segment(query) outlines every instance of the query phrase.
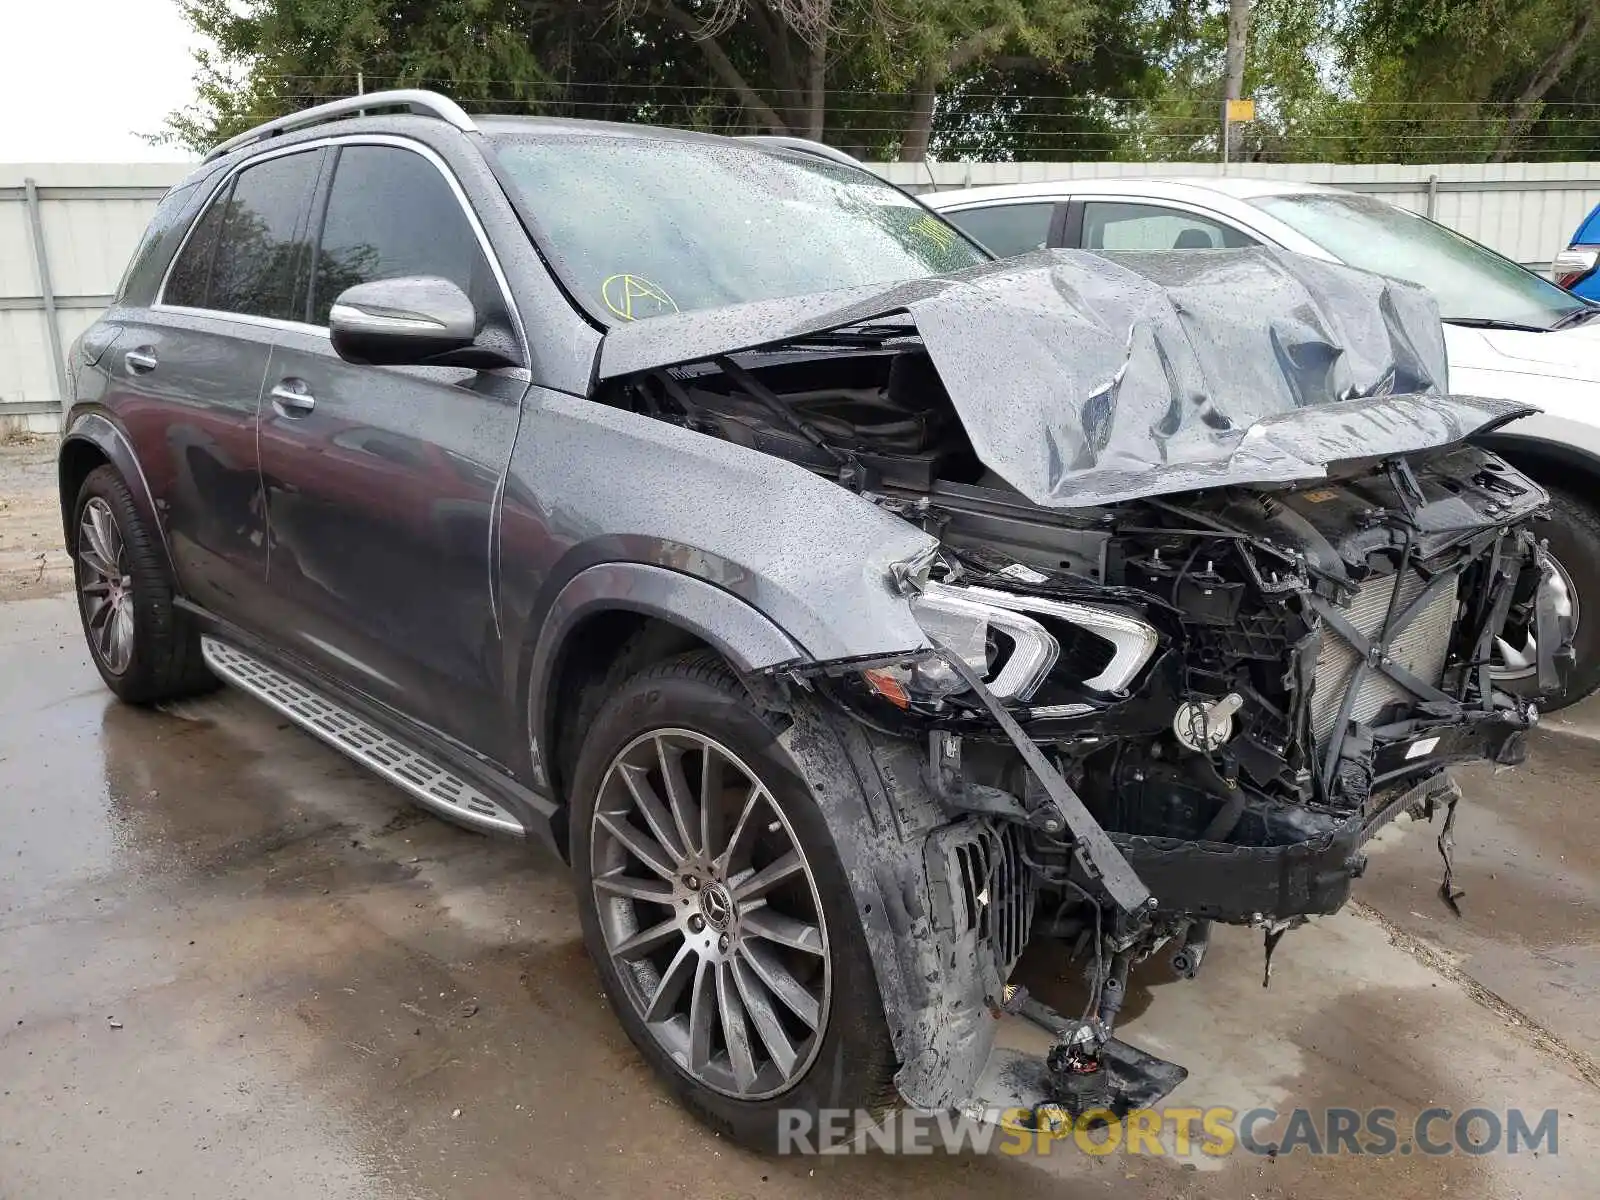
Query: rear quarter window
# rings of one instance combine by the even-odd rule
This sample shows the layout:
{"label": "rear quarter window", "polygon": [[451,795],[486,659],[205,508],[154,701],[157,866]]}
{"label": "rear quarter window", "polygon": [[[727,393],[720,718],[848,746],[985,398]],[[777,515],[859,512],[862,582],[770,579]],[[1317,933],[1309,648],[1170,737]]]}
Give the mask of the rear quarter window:
{"label": "rear quarter window", "polygon": [[159,284],[162,270],[181,236],[181,219],[196,195],[201,179],[194,179],[179,184],[168,190],[158,204],[125,269],[116,290],[117,303],[143,303],[152,298]]}

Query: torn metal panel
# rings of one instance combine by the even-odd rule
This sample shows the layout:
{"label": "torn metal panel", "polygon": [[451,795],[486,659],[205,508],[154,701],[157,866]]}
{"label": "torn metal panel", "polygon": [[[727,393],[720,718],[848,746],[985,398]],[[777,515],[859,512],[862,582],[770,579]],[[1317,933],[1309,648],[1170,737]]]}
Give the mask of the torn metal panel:
{"label": "torn metal panel", "polygon": [[849,722],[829,721],[816,705],[795,705],[780,741],[811,783],[813,796],[832,833],[860,915],[861,929],[900,1068],[894,1082],[907,1103],[927,1109],[950,1108],[970,1096],[993,1048],[1006,962],[996,961],[992,949],[952,916],[951,905],[938,903],[926,850],[950,818],[919,768],[915,749]]}
{"label": "torn metal panel", "polygon": [[603,379],[811,337],[901,313],[909,314],[980,459],[1033,503],[1055,507],[1083,506],[1206,487],[1322,478],[1330,462],[1448,445],[1533,411],[1506,401],[1445,396],[1447,366],[1436,306],[1423,288],[1266,248],[1225,251],[1104,256],[1077,251],[1048,251],[879,289],[858,288],[661,317],[612,329],[602,344],[598,377]]}

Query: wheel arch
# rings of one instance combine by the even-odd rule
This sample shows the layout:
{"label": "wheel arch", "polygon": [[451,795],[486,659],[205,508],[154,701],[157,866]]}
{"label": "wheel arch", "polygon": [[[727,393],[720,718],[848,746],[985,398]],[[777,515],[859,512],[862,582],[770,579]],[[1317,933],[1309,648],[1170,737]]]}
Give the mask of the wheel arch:
{"label": "wheel arch", "polygon": [[148,482],[126,434],[107,417],[99,413],[86,413],[71,422],[58,453],[58,486],[65,546],[74,553],[76,533],[74,515],[77,498],[84,481],[92,471],[103,465],[113,466],[121,476],[143,521],[156,532],[160,553],[171,578],[176,580],[165,524],[159,517]]}
{"label": "wheel arch", "polygon": [[[1500,431],[1473,439],[1475,443],[1497,454],[1543,487],[1558,486],[1564,491],[1584,493],[1583,483],[1600,489],[1600,431],[1592,431],[1590,437],[1561,440],[1544,436]],[[1562,427],[1572,423],[1562,422]]]}
{"label": "wheel arch", "polygon": [[[557,802],[556,824],[564,822],[564,795],[575,753],[575,736],[596,709],[608,687],[655,662],[696,649],[710,649],[742,676],[806,658],[800,647],[777,625],[746,601],[702,579],[650,564],[612,561],[580,570],[561,590],[546,615],[532,649],[527,678],[527,735],[534,782]],[[564,844],[564,828],[554,829],[559,844]]]}
{"label": "wheel arch", "polygon": [[[956,949],[953,931],[936,926],[924,855],[927,835],[951,820],[927,786],[920,746],[891,741],[848,719],[835,719],[822,705],[802,701],[786,708],[785,747],[809,781],[844,865],[858,909],[898,1068],[894,1083],[907,1102],[930,1107],[950,1106],[970,1095],[992,1046],[994,1023],[984,1002],[989,983],[979,955]],[[725,661],[749,688],[765,671],[814,658],[754,605],[704,580],[650,564],[612,562],[577,573],[560,592],[537,639],[528,680],[529,739],[538,738],[535,760],[540,784],[557,804],[550,824],[558,847],[567,847],[567,796],[576,739],[616,685],[654,663],[703,647]]]}

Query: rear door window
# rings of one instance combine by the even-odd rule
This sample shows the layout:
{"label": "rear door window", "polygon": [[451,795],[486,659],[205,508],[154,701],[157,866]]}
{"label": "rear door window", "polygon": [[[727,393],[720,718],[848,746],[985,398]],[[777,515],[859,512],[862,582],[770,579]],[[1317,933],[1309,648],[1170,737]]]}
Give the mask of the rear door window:
{"label": "rear door window", "polygon": [[1231,226],[1180,209],[1151,204],[1091,201],[1084,204],[1082,245],[1084,249],[1114,251],[1138,251],[1237,248],[1259,244],[1252,238]]}
{"label": "rear door window", "polygon": [[395,146],[353,145],[340,149],[325,212],[313,276],[310,321],[326,326],[331,305],[344,289],[376,280],[419,275],[442,277],[460,286],[481,313],[503,307],[492,271],[458,197],[438,167],[418,153]]}
{"label": "rear door window", "polygon": [[162,300],[169,304],[285,320],[293,315],[293,301],[307,264],[302,233],[308,215],[320,157],[319,150],[270,159],[242,169],[207,210],[178,257]]}
{"label": "rear door window", "polygon": [[997,256],[1002,258],[1025,253],[1045,246],[1048,242],[1051,223],[1057,208],[1055,201],[989,205],[947,212],[945,216]]}

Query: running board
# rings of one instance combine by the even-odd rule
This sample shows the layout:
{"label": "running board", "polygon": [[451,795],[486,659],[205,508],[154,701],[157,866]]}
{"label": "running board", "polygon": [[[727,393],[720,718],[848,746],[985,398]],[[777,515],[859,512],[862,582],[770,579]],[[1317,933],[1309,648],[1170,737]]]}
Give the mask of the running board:
{"label": "running board", "polygon": [[507,809],[452,771],[392,737],[367,720],[308,687],[264,661],[220,640],[202,637],[203,659],[215,675],[270,706],[293,722],[402,789],[424,807],[452,821],[484,831],[523,836],[526,829]]}

